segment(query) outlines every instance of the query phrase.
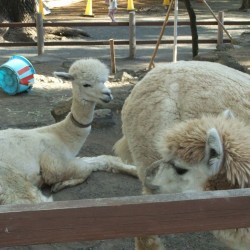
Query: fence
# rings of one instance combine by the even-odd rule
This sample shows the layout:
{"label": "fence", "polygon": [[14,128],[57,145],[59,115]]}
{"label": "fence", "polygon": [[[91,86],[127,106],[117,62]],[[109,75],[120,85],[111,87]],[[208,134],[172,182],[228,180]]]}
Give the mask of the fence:
{"label": "fence", "polygon": [[21,245],[40,244],[62,242],[71,242],[81,240],[98,240],[153,235],[205,231],[212,230],[250,227],[250,188],[246,189],[206,192],[199,192],[182,194],[139,196],[128,197],[85,200],[44,203],[36,205],[4,205],[0,206],[0,247]]}
{"label": "fence", "polygon": [[[0,47],[37,46],[38,48],[38,54],[42,54],[44,51],[44,46],[77,46],[81,45],[85,46],[92,45],[98,45],[102,46],[111,44],[108,40],[82,41],[53,41],[49,42],[44,40],[44,31],[43,27],[85,27],[89,26],[93,27],[100,26],[110,26],[114,27],[125,26],[129,27],[129,40],[114,40],[114,45],[129,45],[129,52],[130,58],[134,58],[136,47],[138,45],[153,45],[157,43],[157,40],[140,40],[136,39],[136,27],[143,26],[162,26],[164,22],[158,21],[146,21],[148,22],[140,21],[136,22],[134,12],[130,12],[129,22],[119,22],[114,24],[109,22],[43,22],[40,14],[37,14],[37,23],[1,23],[0,27],[36,27],[38,40],[37,42],[22,42],[0,43]],[[227,43],[231,42],[230,39],[223,39],[223,31],[218,26],[218,39],[199,39],[199,44],[208,44]],[[226,26],[250,25],[250,21],[226,21],[220,20]],[[217,21],[200,21],[196,23],[198,26],[211,25],[218,25]],[[191,44],[193,40],[189,39],[178,40],[178,44]],[[190,25],[190,22],[180,21],[177,26],[186,26]],[[160,44],[172,44],[174,40],[162,40]],[[168,22],[168,26],[172,26],[175,24],[172,22]]]}

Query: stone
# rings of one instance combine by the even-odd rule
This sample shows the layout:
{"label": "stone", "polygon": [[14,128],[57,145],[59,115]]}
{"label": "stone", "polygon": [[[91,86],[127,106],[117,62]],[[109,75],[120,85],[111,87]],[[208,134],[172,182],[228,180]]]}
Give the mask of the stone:
{"label": "stone", "polygon": [[129,73],[126,71],[122,71],[124,70],[117,72],[114,78],[114,80],[124,82],[128,82],[134,79],[134,76],[132,74],[136,74],[133,72],[132,73],[131,75],[131,72]]}
{"label": "stone", "polygon": [[51,114],[55,120],[57,122],[58,122],[64,119],[69,112],[72,104],[72,97],[68,98],[68,99],[58,102],[55,107],[51,110]]}
{"label": "stone", "polygon": [[113,114],[111,110],[109,109],[99,109],[95,110],[94,118],[93,120],[92,127],[97,128],[103,128],[110,127],[115,125],[115,122],[113,118]]}

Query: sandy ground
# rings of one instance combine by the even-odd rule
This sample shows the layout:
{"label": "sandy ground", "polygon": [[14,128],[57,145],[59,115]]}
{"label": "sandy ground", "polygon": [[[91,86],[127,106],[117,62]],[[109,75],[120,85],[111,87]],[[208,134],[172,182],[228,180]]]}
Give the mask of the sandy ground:
{"label": "sandy ground", "polygon": [[[2,130],[8,127],[14,127],[29,128],[55,123],[50,112],[57,102],[66,99],[71,96],[71,89],[69,83],[63,83],[55,78],[41,75],[37,75],[34,87],[30,93],[26,93],[15,96],[9,96],[0,91],[1,118],[0,125]],[[141,187],[140,183],[136,178],[126,175],[101,172],[95,172],[84,183],[75,187],[63,190],[53,195],[55,200],[72,200],[94,198],[101,198],[140,195],[141,191]],[[102,154],[113,154],[112,149],[113,144],[121,137],[121,128],[120,113],[121,103],[108,108],[112,108],[114,125],[112,126],[97,128],[93,128],[91,133],[80,153],[81,156],[94,156]],[[14,247],[1,248],[1,250],[25,250],[58,249],[62,250],[66,249],[103,250],[121,250],[119,249],[129,250],[134,248],[134,240],[130,238],[128,239],[123,239],[99,241],[79,242],[60,244],[36,245],[32,246]],[[177,249],[175,250],[188,249],[221,250],[226,249],[209,233],[191,233],[193,234],[170,235],[163,238],[167,249]],[[115,98],[123,100],[127,96],[134,85],[127,82],[114,82],[111,84]]]}
{"label": "sandy ground", "polygon": [[[63,82],[51,76],[51,70],[68,70],[60,64],[46,65],[46,68],[43,64],[34,62],[34,66],[38,72],[44,71],[44,74],[36,74],[36,82],[30,93],[25,93],[14,96],[9,96],[0,91],[0,103],[1,107],[0,114],[1,117],[0,124],[1,129],[12,127],[30,128],[54,123],[54,120],[50,113],[52,108],[60,101],[65,100],[71,96],[71,83]],[[135,178],[126,175],[101,172],[95,172],[84,183],[75,187],[66,189],[54,194],[54,199],[58,201],[63,200],[72,200],[94,198],[101,198],[125,196],[140,195],[141,191],[141,186],[139,181]],[[129,81],[114,81],[109,84],[114,94],[114,105],[110,104],[108,108],[112,109],[114,125],[106,126],[97,128],[93,128],[91,133],[80,153],[80,156],[94,156],[104,154],[113,154],[112,149],[113,144],[121,137],[121,129],[120,112],[124,100],[131,90],[138,79],[134,78]],[[134,248],[134,239],[124,239],[86,242],[78,242],[62,244],[38,245],[32,246],[1,248],[1,250],[22,250],[59,249],[110,250],[129,250]],[[205,232],[203,233],[196,233],[173,235],[164,236],[163,241],[168,249],[182,250],[187,249],[222,250],[226,248],[209,233]]]}

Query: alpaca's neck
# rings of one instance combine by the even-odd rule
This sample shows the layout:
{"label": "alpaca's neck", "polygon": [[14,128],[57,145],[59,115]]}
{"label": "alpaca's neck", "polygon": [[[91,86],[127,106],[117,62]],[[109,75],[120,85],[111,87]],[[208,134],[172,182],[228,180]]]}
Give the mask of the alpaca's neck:
{"label": "alpaca's neck", "polygon": [[[48,126],[43,128],[38,129],[43,132],[51,133],[57,136],[60,141],[68,148],[68,152],[75,156],[78,154],[85,141],[89,134],[91,130],[91,123],[93,119],[95,106],[95,102],[84,101],[86,102],[81,103],[73,99],[72,104],[71,111],[64,120],[60,122],[53,125]],[[89,126],[83,126],[87,124]],[[71,116],[73,114],[73,118]],[[73,119],[76,121],[71,120]]]}
{"label": "alpaca's neck", "polygon": [[76,121],[80,124],[85,125],[89,124],[92,122],[94,115],[95,104],[94,102],[84,101],[84,103],[81,103],[73,98],[71,109],[71,113]]}

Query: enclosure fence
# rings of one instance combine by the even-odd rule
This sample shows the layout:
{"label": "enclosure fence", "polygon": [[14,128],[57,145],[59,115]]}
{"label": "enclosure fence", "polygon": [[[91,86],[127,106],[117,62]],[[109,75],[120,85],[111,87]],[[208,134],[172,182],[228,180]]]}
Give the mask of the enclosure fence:
{"label": "enclosure fence", "polygon": [[[137,45],[143,46],[144,45],[154,45],[157,43],[157,39],[153,40],[138,40],[136,37],[136,27],[145,26],[149,27],[154,26],[162,26],[164,22],[160,21],[135,21],[135,12],[130,12],[129,22],[119,22],[115,23],[105,22],[44,22],[42,18],[41,14],[37,13],[37,18],[36,23],[0,23],[0,27],[36,27],[37,31],[37,42],[1,42],[0,47],[14,47],[37,46],[39,55],[44,53],[44,47],[49,46],[96,46],[111,45],[109,40],[73,41],[44,41],[44,27],[96,27],[101,26],[112,27],[127,26],[129,30],[128,40],[120,40],[118,39],[114,40],[114,45],[118,46],[121,45],[129,45],[129,56],[132,60],[135,56],[136,48]],[[206,26],[204,25],[218,26],[218,34],[217,38],[211,39],[199,39],[198,42],[200,44],[214,44],[231,43],[230,39],[223,39],[223,31],[218,25],[217,21],[199,21],[195,23],[198,26]],[[226,21],[220,20],[226,26],[246,26],[250,25],[250,21]],[[178,39],[178,44],[192,44],[192,39]],[[191,22],[185,21],[179,21],[177,26],[189,26]],[[173,44],[173,39],[163,39],[160,44]],[[169,21],[167,26],[173,26],[174,22]]]}
{"label": "enclosure fence", "polygon": [[242,189],[222,191],[192,192],[182,194],[156,195],[146,195],[116,198],[91,199],[87,200],[53,202],[43,203],[35,205],[4,205],[0,206],[0,247],[53,243],[72,242],[86,240],[101,240],[153,235],[163,235],[190,232],[199,232],[224,229],[250,227],[250,188]]}

